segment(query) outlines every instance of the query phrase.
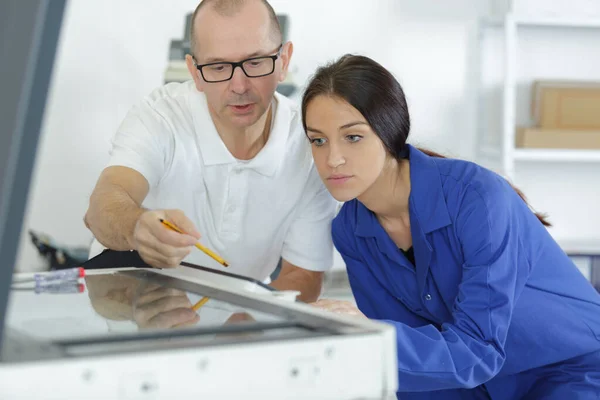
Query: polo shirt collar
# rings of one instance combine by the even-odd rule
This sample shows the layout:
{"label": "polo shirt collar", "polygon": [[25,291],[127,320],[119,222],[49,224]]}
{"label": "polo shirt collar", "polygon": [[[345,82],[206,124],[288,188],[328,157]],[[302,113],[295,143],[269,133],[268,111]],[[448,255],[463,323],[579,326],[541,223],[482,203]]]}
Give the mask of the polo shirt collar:
{"label": "polo shirt collar", "polygon": [[275,104],[271,105],[275,107],[275,111],[272,122],[271,129],[267,143],[254,158],[248,161],[246,167],[254,170],[260,174],[269,177],[273,177],[285,158],[288,139],[291,133],[296,131],[297,127],[292,126],[293,121],[298,120],[295,117],[297,112],[291,105],[291,101],[278,93],[275,93]]}
{"label": "polo shirt collar", "polygon": [[[297,111],[291,107],[290,101],[279,93],[275,93],[275,113],[272,120],[271,129],[267,143],[254,158],[243,163],[245,169],[251,169],[262,175],[269,177],[274,176],[285,156],[287,142],[290,131],[295,128],[291,126]],[[194,89],[190,100],[196,134],[201,138],[200,151],[205,165],[235,164],[239,161],[230,153],[218,133],[210,115],[205,94]]]}
{"label": "polo shirt collar", "polygon": [[204,93],[200,92],[193,86],[190,98],[190,108],[194,124],[195,134],[199,141],[198,147],[201,153],[204,165],[211,166],[236,162],[236,160],[231,154],[223,142],[216,129],[209,111],[207,101]]}

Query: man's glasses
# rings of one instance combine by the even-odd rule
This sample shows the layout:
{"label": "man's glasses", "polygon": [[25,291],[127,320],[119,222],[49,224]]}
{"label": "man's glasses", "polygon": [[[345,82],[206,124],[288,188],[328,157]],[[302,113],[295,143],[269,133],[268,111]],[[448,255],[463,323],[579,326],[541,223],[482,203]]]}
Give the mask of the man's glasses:
{"label": "man's glasses", "polygon": [[272,74],[275,68],[275,62],[279,57],[283,45],[280,45],[275,55],[269,56],[254,57],[238,62],[220,62],[198,65],[194,58],[194,65],[200,72],[205,81],[211,83],[221,82],[230,80],[233,76],[236,67],[240,67],[246,76],[250,78],[254,78],[266,76]]}

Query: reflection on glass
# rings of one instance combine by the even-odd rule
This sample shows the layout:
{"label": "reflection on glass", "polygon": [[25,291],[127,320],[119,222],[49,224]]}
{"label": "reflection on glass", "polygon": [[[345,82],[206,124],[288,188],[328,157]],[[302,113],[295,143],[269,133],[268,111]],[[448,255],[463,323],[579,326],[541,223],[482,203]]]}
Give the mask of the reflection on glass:
{"label": "reflection on glass", "polygon": [[266,333],[251,329],[247,332],[229,332],[227,326],[243,326],[250,327],[265,323],[276,323],[285,322],[284,318],[215,299],[210,297],[197,311],[191,307],[206,296],[201,293],[193,293],[167,287],[146,280],[118,273],[101,275],[90,275],[85,278],[85,289],[84,293],[60,294],[37,294],[32,291],[15,291],[11,294],[8,323],[11,328],[19,330],[33,339],[53,340],[65,340],[82,339],[110,334],[120,334],[201,328],[211,329],[213,333],[205,336],[212,339],[243,337]]}
{"label": "reflection on glass", "polygon": [[109,275],[87,276],[86,282],[91,303],[95,310],[101,315],[109,320],[116,321],[130,320],[140,329],[163,329],[182,328],[191,326],[210,327],[216,327],[229,324],[238,324],[254,322],[282,322],[282,318],[228,303],[211,298],[196,311],[191,307],[206,296],[201,294],[187,292],[123,275]]}

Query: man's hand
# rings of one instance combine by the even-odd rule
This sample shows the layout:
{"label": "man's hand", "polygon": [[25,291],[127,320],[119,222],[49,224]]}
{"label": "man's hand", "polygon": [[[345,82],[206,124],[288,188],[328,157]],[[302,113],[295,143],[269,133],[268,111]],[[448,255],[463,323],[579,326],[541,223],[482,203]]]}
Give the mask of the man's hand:
{"label": "man's hand", "polygon": [[322,299],[310,304],[314,306],[334,313],[354,316],[362,318],[367,318],[352,302],[346,301],[337,300],[329,299]]}
{"label": "man's hand", "polygon": [[[173,267],[178,266],[182,259],[190,252],[192,247],[200,237],[193,223],[180,210],[167,210],[149,211],[143,208],[142,204],[149,191],[149,184],[144,176],[134,169],[117,166],[113,166],[104,169],[90,198],[90,205],[84,219],[86,225],[102,245],[112,250],[137,250],[144,261],[155,267]],[[160,219],[164,219],[174,224],[186,234],[176,233],[160,223]]]}
{"label": "man's hand", "polygon": [[132,309],[133,299],[142,281],[135,278],[120,274],[104,274],[102,275],[86,275],[85,282],[89,298],[93,309],[101,316],[108,319],[118,321],[129,320],[133,320]]}
{"label": "man's hand", "polygon": [[[147,211],[141,214],[136,223],[133,234],[132,243],[133,248],[137,250],[143,260],[150,265],[157,267],[177,267],[181,262],[191,251],[193,246],[199,240],[200,236],[193,224],[180,210],[158,210],[156,211]],[[162,224],[159,219],[167,220],[172,223],[187,234],[183,234],[173,231]]]}
{"label": "man's hand", "polygon": [[197,324],[200,319],[197,313],[192,309],[192,305],[185,292],[179,290],[152,285],[146,288],[133,303],[133,318],[140,329],[166,329],[193,325]]}

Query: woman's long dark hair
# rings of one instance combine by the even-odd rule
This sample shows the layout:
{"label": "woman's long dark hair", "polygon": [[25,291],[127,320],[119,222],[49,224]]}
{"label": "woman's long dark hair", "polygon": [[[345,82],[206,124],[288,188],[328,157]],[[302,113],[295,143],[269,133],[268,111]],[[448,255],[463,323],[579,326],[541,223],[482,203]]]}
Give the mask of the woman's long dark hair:
{"label": "woman's long dark hair", "polygon": [[[376,135],[380,138],[389,154],[399,161],[408,156],[406,143],[410,130],[410,117],[404,92],[400,84],[388,70],[373,60],[367,57],[347,54],[335,61],[318,69],[308,84],[302,99],[302,122],[306,132],[306,112],[308,104],[317,96],[324,95],[337,97],[344,100],[360,112],[367,121]],[[544,226],[551,226],[545,215],[535,212],[536,216]],[[431,157],[445,158],[443,155],[424,149],[419,149]],[[529,206],[526,198],[522,192],[511,184],[513,188],[522,199]]]}

